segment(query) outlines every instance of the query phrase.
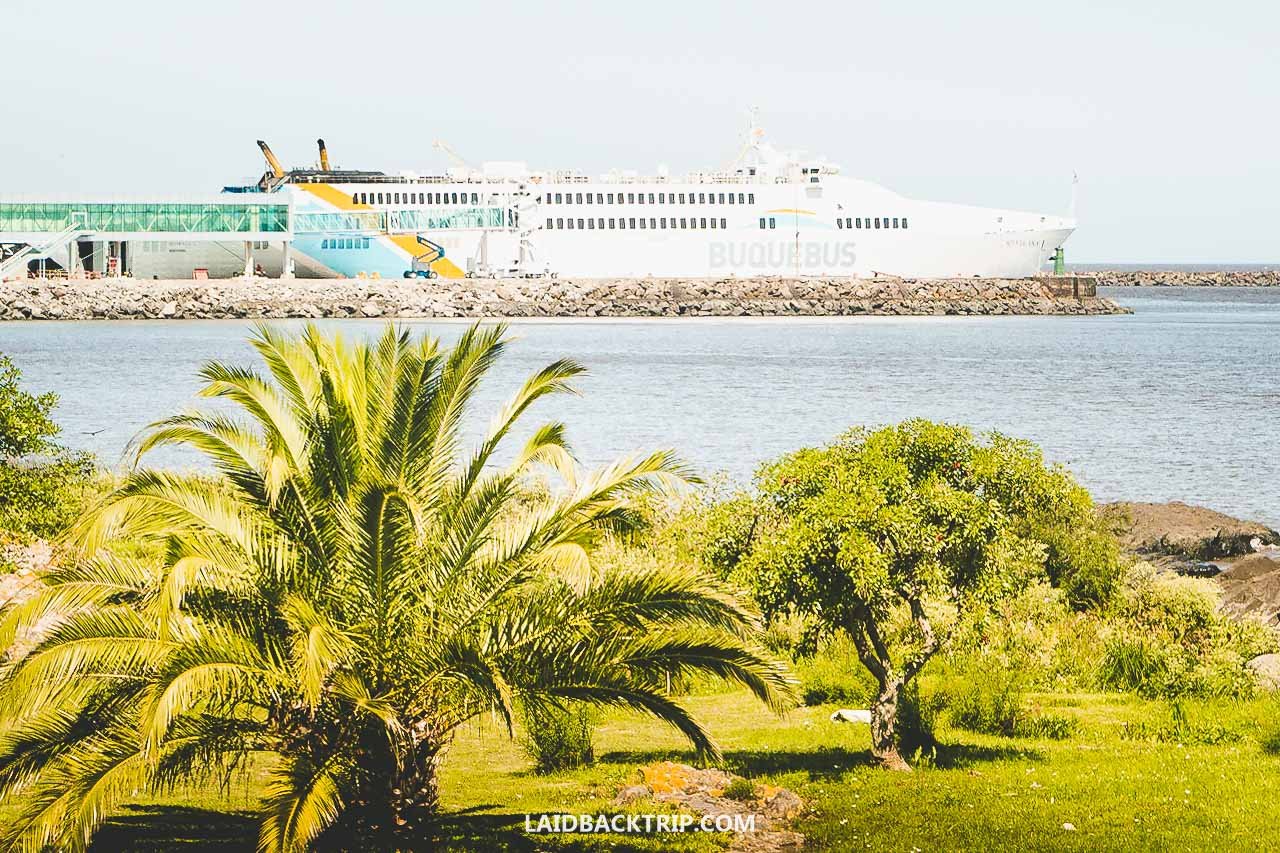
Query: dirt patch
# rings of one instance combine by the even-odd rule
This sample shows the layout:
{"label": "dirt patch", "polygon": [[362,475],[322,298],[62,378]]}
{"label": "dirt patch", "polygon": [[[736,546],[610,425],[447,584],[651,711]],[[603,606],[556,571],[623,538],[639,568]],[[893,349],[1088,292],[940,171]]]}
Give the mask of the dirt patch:
{"label": "dirt patch", "polygon": [[1114,524],[1122,546],[1131,553],[1180,556],[1192,560],[1215,560],[1254,553],[1256,547],[1280,543],[1280,533],[1258,522],[1241,520],[1213,510],[1180,502],[1158,503],[1117,502],[1101,506],[1100,513]]}

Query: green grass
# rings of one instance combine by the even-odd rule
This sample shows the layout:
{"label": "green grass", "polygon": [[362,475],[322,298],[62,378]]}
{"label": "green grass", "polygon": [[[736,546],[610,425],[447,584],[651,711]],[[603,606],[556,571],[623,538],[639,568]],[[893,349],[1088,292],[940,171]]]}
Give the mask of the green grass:
{"label": "green grass", "polygon": [[[1065,741],[993,737],[943,727],[939,752],[927,766],[907,775],[883,771],[870,764],[867,727],[828,721],[833,706],[800,709],[778,720],[742,693],[689,697],[688,704],[716,732],[729,768],[751,779],[791,787],[810,808],[797,824],[816,850],[1193,849],[1249,847],[1276,835],[1280,819],[1280,705],[1269,697],[1248,702],[1202,701],[1183,703],[1192,721],[1221,723],[1241,735],[1239,742],[1214,746],[1194,746],[1122,739],[1121,723],[1167,721],[1169,705],[1120,695],[1034,696],[1033,701],[1079,721],[1079,731]],[[675,732],[638,716],[606,715],[596,737],[597,763],[591,767],[544,776],[534,775],[522,750],[486,717],[459,733],[443,771],[446,847],[462,850],[720,850],[727,840],[716,836],[530,838],[522,831],[525,813],[612,811],[608,801],[641,765],[664,759],[690,760]],[[250,813],[265,767],[260,761],[228,790],[179,791],[135,805],[105,828],[95,843],[95,850],[252,850],[255,831]]]}

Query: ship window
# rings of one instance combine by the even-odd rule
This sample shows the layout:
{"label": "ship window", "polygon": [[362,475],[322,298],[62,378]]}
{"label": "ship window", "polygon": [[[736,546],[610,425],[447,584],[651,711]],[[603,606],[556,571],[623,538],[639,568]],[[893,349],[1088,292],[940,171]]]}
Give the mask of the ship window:
{"label": "ship window", "polygon": [[881,219],[877,217],[877,218],[874,219],[874,227],[878,230],[881,226]]}
{"label": "ship window", "polygon": [[614,203],[614,194],[612,193],[608,193],[607,196],[607,203],[612,204]]}
{"label": "ship window", "polygon": [[547,218],[546,223],[546,229],[550,230],[554,228],[553,218]]}
{"label": "ship window", "polygon": [[627,220],[624,218],[619,218],[617,222],[619,230],[625,230],[627,227]]}
{"label": "ship window", "polygon": [[894,217],[896,218],[893,218],[893,226],[895,229],[899,228],[899,218]]}
{"label": "ship window", "polygon": [[698,203],[705,203],[706,199],[705,198],[705,194],[703,193],[699,193],[698,196]]}
{"label": "ship window", "polygon": [[649,218],[649,225],[651,229],[657,229],[657,222],[656,218]]}
{"label": "ship window", "polygon": [[322,250],[329,248],[329,239],[322,239],[322,244],[321,246]]}
{"label": "ship window", "polygon": [[641,217],[639,220],[639,225],[641,229],[645,229],[647,227],[647,223],[645,218]]}
{"label": "ship window", "polygon": [[586,203],[589,204],[593,203],[593,194],[591,193],[587,193],[586,196]]}
{"label": "ship window", "polygon": [[362,248],[367,249],[370,247],[370,238],[362,238]]}
{"label": "ship window", "polygon": [[587,225],[589,229],[595,229],[595,218],[587,218]]}
{"label": "ship window", "polygon": [[628,203],[635,203],[635,193],[627,193],[627,199]]}
{"label": "ship window", "polygon": [[773,217],[769,217],[769,229],[776,229],[776,219]]}
{"label": "ship window", "polygon": [[766,221],[764,217],[759,218],[759,228],[763,230],[766,228]]}
{"label": "ship window", "polygon": [[584,220],[581,218],[577,218],[577,226],[579,230],[583,230],[585,226],[584,225]]}
{"label": "ship window", "polygon": [[567,222],[567,227],[569,230],[573,230],[575,226],[574,227],[574,222],[573,218],[569,218],[565,221]]}
{"label": "ship window", "polygon": [[728,204],[735,204],[735,193],[728,193]]}
{"label": "ship window", "polygon": [[717,228],[717,219],[713,217],[712,217],[710,221],[710,226],[713,230]]}
{"label": "ship window", "polygon": [[382,204],[383,202],[383,194],[381,193],[377,193],[377,204]]}
{"label": "ship window", "polygon": [[609,218],[608,223],[608,228],[611,230],[615,229],[615,218]]}
{"label": "ship window", "polygon": [[554,198],[554,203],[562,203],[562,193],[555,193]]}
{"label": "ship window", "polygon": [[687,222],[687,218],[681,217],[679,227],[682,229],[687,229],[688,225]]}
{"label": "ship window", "polygon": [[707,228],[707,218],[700,218],[700,228],[705,229]]}
{"label": "ship window", "polygon": [[716,204],[716,193],[707,193],[707,200],[709,204]]}
{"label": "ship window", "polygon": [[907,230],[908,226],[908,222],[907,218],[904,217],[902,220],[902,228]]}
{"label": "ship window", "polygon": [[556,229],[564,229],[564,219],[557,216],[556,223]]}
{"label": "ship window", "polygon": [[603,217],[597,219],[597,227],[604,230],[605,225],[605,221]]}
{"label": "ship window", "polygon": [[840,217],[836,219],[838,229],[843,229],[843,221]]}
{"label": "ship window", "polygon": [[727,227],[727,221],[725,218],[721,218],[720,223],[721,230],[722,229],[726,229]]}
{"label": "ship window", "polygon": [[583,203],[582,193],[576,193],[576,203],[581,204]]}
{"label": "ship window", "polygon": [[636,219],[634,218],[629,218],[630,226],[628,226],[632,229],[636,229]]}
{"label": "ship window", "polygon": [[649,193],[648,196],[648,202],[651,204],[655,203],[654,197],[654,193]]}
{"label": "ship window", "polygon": [[748,196],[748,200],[750,204],[754,204],[755,202],[754,193],[749,193]]}
{"label": "ship window", "polygon": [[685,193],[680,193],[679,196],[679,203],[683,204],[684,202],[685,204]]}
{"label": "ship window", "polygon": [[738,203],[740,204],[745,203],[744,199],[744,195],[742,193],[738,193]]}
{"label": "ship window", "polygon": [[719,193],[719,203],[724,204],[725,202],[725,194],[723,193]]}

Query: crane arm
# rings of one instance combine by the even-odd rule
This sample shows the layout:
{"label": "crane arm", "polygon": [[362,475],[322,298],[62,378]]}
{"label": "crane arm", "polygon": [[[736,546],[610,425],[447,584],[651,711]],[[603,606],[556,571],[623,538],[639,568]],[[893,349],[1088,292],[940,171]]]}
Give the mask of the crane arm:
{"label": "crane arm", "polygon": [[273,153],[267,143],[263,140],[257,140],[257,143],[263,154],[272,172],[276,178],[283,178],[286,173],[280,162]]}

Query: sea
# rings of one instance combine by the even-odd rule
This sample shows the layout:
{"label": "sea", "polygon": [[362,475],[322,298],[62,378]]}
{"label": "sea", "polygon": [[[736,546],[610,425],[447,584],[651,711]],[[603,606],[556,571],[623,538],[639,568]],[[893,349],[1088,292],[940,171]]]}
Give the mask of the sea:
{"label": "sea", "polygon": [[[1104,288],[1102,293],[1133,309],[1132,315],[1097,317],[976,317],[736,318],[528,321],[510,323],[513,343],[480,390],[466,430],[474,438],[528,373],[554,359],[571,356],[589,368],[576,396],[564,396],[534,408],[527,425],[562,419],[581,464],[597,467],[625,454],[672,447],[705,477],[748,486],[760,464],[798,448],[828,442],[855,425],[880,425],[920,416],[1032,439],[1050,459],[1068,467],[1100,500],[1185,501],[1280,526],[1280,288]],[[252,324],[238,321],[91,321],[0,323],[0,350],[20,366],[28,389],[56,392],[63,444],[95,453],[104,464],[121,470],[134,462],[125,452],[132,438],[157,418],[211,403],[198,397],[200,364],[212,359],[253,366],[256,357],[246,342]],[[453,340],[467,325],[461,321],[402,320],[411,333]],[[381,321],[343,320],[320,323],[351,337],[375,335],[385,326]],[[143,459],[142,464],[198,468],[198,456],[168,449]]]}

